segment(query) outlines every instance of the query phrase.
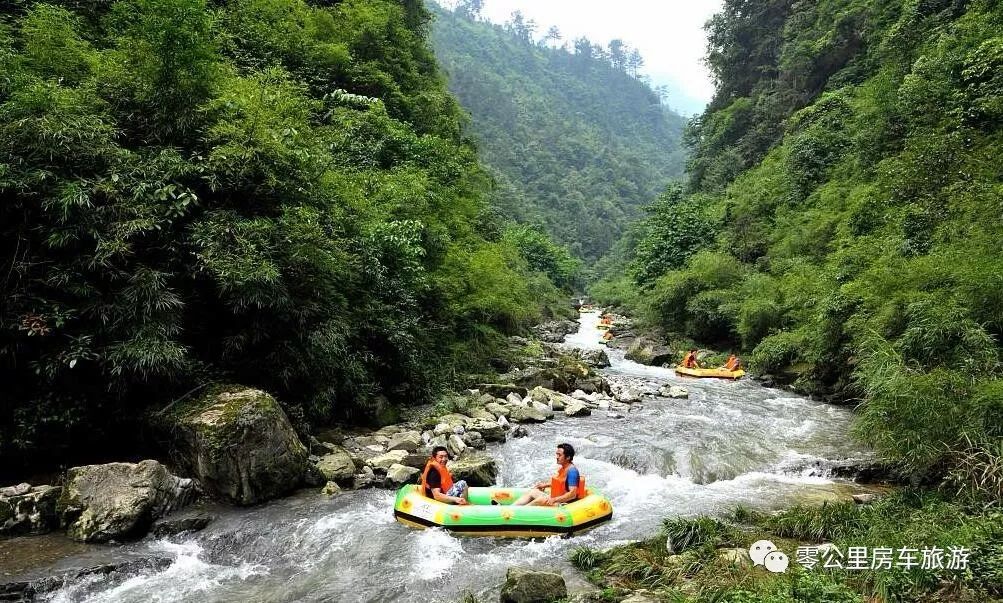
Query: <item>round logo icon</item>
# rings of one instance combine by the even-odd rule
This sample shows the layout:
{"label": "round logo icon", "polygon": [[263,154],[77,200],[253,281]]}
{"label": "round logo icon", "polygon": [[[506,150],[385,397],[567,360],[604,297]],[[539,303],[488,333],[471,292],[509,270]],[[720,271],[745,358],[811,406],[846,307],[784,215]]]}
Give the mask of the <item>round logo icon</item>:
{"label": "round logo icon", "polygon": [[777,549],[776,545],[770,541],[766,540],[759,540],[751,545],[749,551],[750,557],[753,561],[754,565],[763,565],[765,559],[769,554]]}
{"label": "round logo icon", "polygon": [[764,562],[765,567],[771,572],[776,573],[781,573],[785,572],[789,565],[789,560],[786,554],[780,551],[775,551],[768,554],[765,559]]}

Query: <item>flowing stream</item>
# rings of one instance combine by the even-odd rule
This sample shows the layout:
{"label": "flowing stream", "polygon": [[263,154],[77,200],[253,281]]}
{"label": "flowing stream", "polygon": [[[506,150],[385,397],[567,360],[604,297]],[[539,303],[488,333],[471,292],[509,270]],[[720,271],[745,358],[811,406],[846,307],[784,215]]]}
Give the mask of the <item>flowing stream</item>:
{"label": "flowing stream", "polygon": [[[168,540],[149,539],[124,546],[96,547],[59,563],[63,567],[78,567],[132,558],[165,557],[172,560],[167,566],[130,575],[97,575],[76,580],[44,598],[49,601],[130,602],[170,601],[246,603],[308,601],[370,602],[455,601],[468,591],[485,600],[495,599],[507,568],[514,565],[559,569],[570,580],[576,573],[565,559],[576,546],[607,547],[657,534],[663,517],[724,512],[739,504],[762,509],[773,509],[846,491],[848,484],[822,477],[813,468],[830,460],[868,457],[868,452],[848,438],[850,411],[763,387],[752,381],[695,380],[675,376],[672,370],[643,366],[624,359],[621,351],[610,350],[609,379],[635,379],[639,385],[680,384],[690,391],[690,399],[646,398],[621,419],[610,418],[601,410],[586,418],[562,418],[529,427],[530,436],[491,446],[488,451],[498,460],[502,485],[527,485],[554,473],[553,452],[557,443],[570,442],[579,453],[575,460],[591,487],[600,489],[612,500],[614,515],[609,523],[581,536],[530,541],[454,537],[439,530],[413,530],[396,523],[392,515],[394,492],[375,489],[347,493],[331,499],[311,491],[251,509],[216,508],[216,520],[200,533]],[[568,336],[567,344],[582,348],[597,347],[596,314],[585,314],[579,333]]]}

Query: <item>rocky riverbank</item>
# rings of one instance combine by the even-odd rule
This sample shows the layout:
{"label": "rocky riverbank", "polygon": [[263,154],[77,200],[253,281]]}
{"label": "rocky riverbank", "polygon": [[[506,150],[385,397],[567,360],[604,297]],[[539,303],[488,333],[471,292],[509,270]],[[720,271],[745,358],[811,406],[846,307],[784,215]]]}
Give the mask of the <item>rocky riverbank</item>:
{"label": "rocky riverbank", "polygon": [[[599,413],[611,420],[621,419],[646,395],[658,395],[658,388],[645,388],[629,379],[607,379],[596,372],[610,363],[602,350],[569,351],[543,341],[513,338],[513,345],[537,350],[519,361],[519,366],[491,381],[445,397],[445,401],[407,421],[371,430],[334,426],[300,438],[277,401],[264,391],[238,386],[222,386],[165,410],[158,419],[167,453],[162,460],[71,467],[57,485],[20,484],[0,489],[0,539],[62,531],[70,540],[84,543],[121,542],[140,538],[152,532],[159,536],[203,529],[212,519],[210,515],[186,508],[197,500],[210,500],[232,505],[255,505],[306,487],[315,487],[331,497],[348,490],[376,487],[394,489],[417,481],[433,447],[443,445],[450,451],[452,474],[474,485],[493,485],[497,476],[496,462],[485,451],[489,443],[527,436],[529,426],[559,417],[582,417]],[[554,323],[536,330],[546,340],[562,339],[571,326]],[[23,593],[39,593],[52,586],[49,579],[9,587]],[[19,547],[31,547],[31,539],[18,539]]]}

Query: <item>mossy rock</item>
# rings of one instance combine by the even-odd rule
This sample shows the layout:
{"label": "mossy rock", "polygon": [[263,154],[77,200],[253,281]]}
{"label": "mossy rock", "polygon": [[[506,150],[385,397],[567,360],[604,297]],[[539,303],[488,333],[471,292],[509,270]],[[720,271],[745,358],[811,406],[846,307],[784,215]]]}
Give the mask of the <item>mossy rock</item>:
{"label": "mossy rock", "polygon": [[199,480],[210,495],[224,501],[242,505],[257,504],[285,494],[302,485],[307,472],[308,450],[299,439],[283,410],[274,397],[261,390],[238,386],[216,388],[209,393],[174,410],[166,420],[172,439],[172,451],[178,463]]}

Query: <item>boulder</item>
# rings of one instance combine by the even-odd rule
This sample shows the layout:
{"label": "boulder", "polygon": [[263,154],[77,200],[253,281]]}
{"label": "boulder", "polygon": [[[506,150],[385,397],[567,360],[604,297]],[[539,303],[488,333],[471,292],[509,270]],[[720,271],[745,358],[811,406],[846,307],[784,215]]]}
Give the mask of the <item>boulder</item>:
{"label": "boulder", "polygon": [[581,350],[580,355],[581,358],[584,363],[593,368],[606,368],[612,366],[605,350],[601,349],[590,349],[588,350]]}
{"label": "boulder", "polygon": [[375,472],[385,473],[393,464],[402,464],[404,460],[408,457],[409,452],[401,450],[394,450],[370,459],[368,465]]}
{"label": "boulder", "polygon": [[855,504],[868,504],[873,502],[878,499],[878,495],[873,493],[862,493],[850,495],[851,496]]}
{"label": "boulder", "polygon": [[353,483],[352,485],[353,489],[360,489],[373,486],[376,481],[376,477],[374,471],[368,465],[362,468],[361,472],[356,474],[353,478]]}
{"label": "boulder", "polygon": [[529,434],[528,430],[522,425],[517,425],[512,431],[512,437],[517,438],[527,437]]}
{"label": "boulder", "polygon": [[505,416],[499,416],[497,420],[497,424],[505,430],[509,429],[511,425],[509,421],[507,420]]}
{"label": "boulder", "polygon": [[467,446],[459,435],[453,434],[447,437],[446,447],[450,456],[453,457],[459,457],[467,448]]}
{"label": "boulder", "polygon": [[421,433],[414,431],[403,431],[395,434],[391,437],[387,445],[388,450],[404,450],[408,452],[414,452],[420,448],[423,444]]}
{"label": "boulder", "polygon": [[350,480],[356,472],[356,465],[347,451],[339,447],[334,447],[333,451],[321,457],[316,464],[317,468],[324,477],[326,481],[339,481]]}
{"label": "boulder", "polygon": [[576,377],[573,371],[566,368],[532,368],[521,372],[511,380],[515,383],[527,389],[533,389],[537,387],[543,387],[554,391],[569,392],[574,384]]}
{"label": "boulder", "polygon": [[57,503],[57,511],[69,537],[82,542],[106,542],[114,539],[142,537],[156,519],[191,502],[198,494],[197,485],[190,479],[179,478],[169,473],[163,465],[154,460],[145,460],[139,463],[115,463],[74,467],[67,472],[66,484]]}
{"label": "boulder", "polygon": [[28,483],[21,483],[16,485],[2,488],[0,488],[0,497],[11,497],[24,495],[32,491],[32,485]]}
{"label": "boulder", "polygon": [[509,393],[516,393],[520,395],[520,397],[525,397],[528,392],[527,388],[511,384],[478,384],[477,388],[496,398],[504,399]]}
{"label": "boulder", "polygon": [[205,529],[213,519],[212,515],[200,510],[196,510],[191,512],[176,513],[168,517],[157,520],[152,526],[150,531],[153,536],[157,538],[165,538],[184,533],[192,533]]}
{"label": "boulder", "polygon": [[438,436],[447,435],[452,433],[452,428],[449,424],[444,422],[439,422],[435,427],[433,431],[434,436]]}
{"label": "boulder", "polygon": [[614,394],[614,397],[617,401],[628,404],[641,401],[641,394],[635,389],[629,387],[621,389]]}
{"label": "boulder", "polygon": [[576,387],[587,393],[610,393],[611,390],[608,382],[600,375],[596,375],[581,379],[576,380]]}
{"label": "boulder", "polygon": [[519,423],[529,423],[544,422],[547,420],[547,416],[537,408],[527,406],[514,408],[509,418],[513,421]]}
{"label": "boulder", "polygon": [[548,404],[543,403],[534,401],[531,405],[535,409],[540,411],[547,419],[554,418],[554,409]]}
{"label": "boulder", "polygon": [[526,406],[526,403],[520,395],[513,392],[506,396],[506,403],[513,407],[517,407]]}
{"label": "boulder", "polygon": [[587,416],[591,415],[591,410],[581,401],[576,400],[569,403],[564,410],[565,415],[569,417],[574,417]]}
{"label": "boulder", "polygon": [[10,536],[47,533],[59,527],[59,517],[56,510],[58,500],[63,488],[44,485],[33,487],[28,484],[20,484],[17,486],[0,489],[0,536]]}
{"label": "boulder", "polygon": [[178,408],[166,420],[174,457],[189,474],[195,476],[210,495],[239,505],[251,505],[283,495],[303,484],[308,464],[308,451],[299,439],[283,410],[272,396],[260,390],[240,387],[217,391]]}
{"label": "boulder", "polygon": [[571,398],[582,401],[587,401],[590,399],[588,394],[582,390],[579,389],[570,394]]}
{"label": "boulder", "polygon": [[505,583],[501,589],[500,598],[500,603],[549,603],[567,597],[567,589],[565,581],[562,575],[557,573],[538,571],[526,568],[510,567],[507,572]]}
{"label": "boulder", "polygon": [[406,466],[399,464],[394,464],[388,469],[384,483],[385,487],[396,489],[404,485],[418,483],[422,471],[415,468]]}
{"label": "boulder", "polygon": [[489,456],[483,453],[472,453],[449,462],[448,467],[455,481],[464,480],[471,486],[482,486],[489,487],[495,485],[498,471],[495,461]]}
{"label": "boulder", "polygon": [[482,434],[479,432],[471,430],[462,435],[461,438],[467,447],[482,450],[486,448],[486,442]]}
{"label": "boulder", "polygon": [[675,355],[670,348],[643,337],[640,337],[633,341],[625,355],[626,358],[642,364],[656,366],[661,366],[665,364],[674,362]]}
{"label": "boulder", "polygon": [[717,558],[727,563],[745,567],[749,567],[753,565],[749,552],[747,548],[726,548],[717,551]]}
{"label": "boulder", "polygon": [[544,403],[548,403],[550,398],[550,393],[553,391],[548,389],[541,386],[537,386],[529,392],[529,397],[532,401]]}
{"label": "boulder", "polygon": [[671,386],[666,393],[668,398],[679,399],[686,399],[689,397],[689,393],[687,389],[679,386]]}
{"label": "boulder", "polygon": [[485,408],[487,411],[493,414],[497,417],[506,417],[510,416],[511,410],[507,405],[500,404],[496,402],[493,402],[486,405]]}
{"label": "boulder", "polygon": [[[484,409],[478,408],[469,410],[469,414],[471,418],[477,420],[495,422],[498,415],[492,413]],[[471,426],[467,426],[473,429],[475,429]]]}
{"label": "boulder", "polygon": [[536,326],[532,328],[533,333],[542,341],[549,343],[562,343],[566,335],[578,332],[579,328],[579,323],[571,320],[553,320]]}
{"label": "boulder", "polygon": [[325,485],[321,491],[321,494],[330,497],[336,496],[342,492],[342,488],[335,482],[331,481]]}
{"label": "boulder", "polygon": [[505,431],[502,425],[493,420],[489,421],[479,419],[475,419],[470,426],[471,431],[475,431],[481,434],[484,440],[488,442],[505,442]]}
{"label": "boulder", "polygon": [[489,393],[482,393],[477,399],[477,403],[483,406],[496,400],[496,397]]}
{"label": "boulder", "polygon": [[456,426],[465,427],[471,421],[471,417],[457,413],[451,413],[439,417],[439,423],[446,423],[450,428],[450,433]]}

